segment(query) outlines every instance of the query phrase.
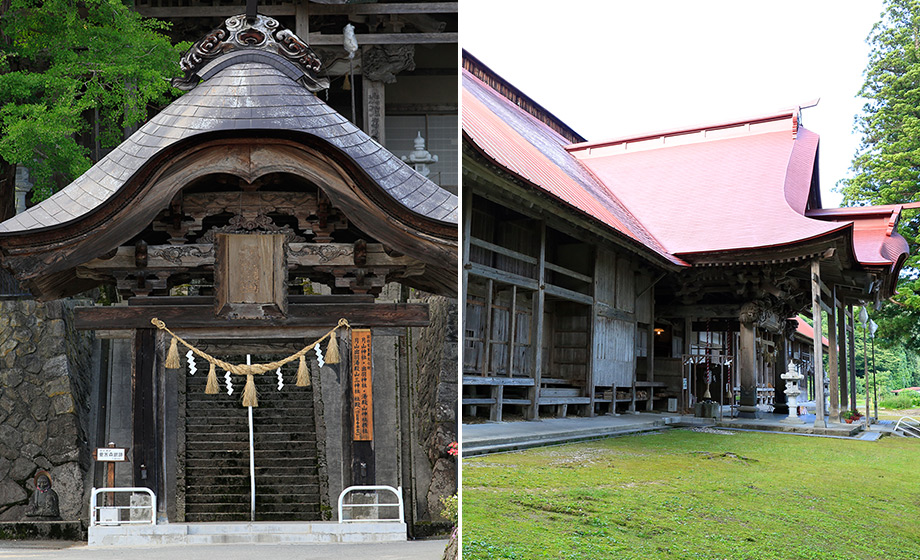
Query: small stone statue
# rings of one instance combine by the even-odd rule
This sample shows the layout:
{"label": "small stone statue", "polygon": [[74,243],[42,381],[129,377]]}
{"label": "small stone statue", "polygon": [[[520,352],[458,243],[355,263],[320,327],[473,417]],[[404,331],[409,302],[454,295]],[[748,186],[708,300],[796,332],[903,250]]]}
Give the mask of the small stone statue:
{"label": "small stone statue", "polygon": [[35,476],[35,490],[30,499],[28,508],[26,512],[26,517],[46,519],[60,519],[59,502],[57,494],[51,487],[52,485],[49,473],[45,471],[39,471]]}

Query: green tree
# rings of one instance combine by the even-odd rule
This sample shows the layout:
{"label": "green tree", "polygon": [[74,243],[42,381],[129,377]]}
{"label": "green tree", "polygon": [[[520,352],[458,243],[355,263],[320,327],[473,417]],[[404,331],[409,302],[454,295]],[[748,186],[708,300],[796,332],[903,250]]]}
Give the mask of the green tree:
{"label": "green tree", "polygon": [[122,140],[125,129],[147,119],[150,105],[162,105],[178,92],[169,85],[168,78],[179,74],[178,62],[183,46],[174,46],[162,32],[168,24],[139,16],[119,0],[0,0],[0,220],[13,214],[13,181],[17,164],[28,167],[34,184],[34,199],[47,198],[60,184],[67,184],[91,166],[91,150],[81,143],[79,135],[86,134],[103,147],[112,147]]}
{"label": "green tree", "polygon": [[[838,187],[844,196],[844,205],[908,203],[920,200],[920,0],[886,0],[880,21],[875,24],[867,40],[871,48],[870,59],[865,71],[865,81],[859,93],[866,101],[861,115],[857,116],[856,125],[863,138],[852,164],[853,177],[840,181]],[[884,346],[905,345],[916,352],[920,351],[920,259],[916,252],[920,243],[920,217],[916,210],[905,210],[900,223],[900,232],[908,241],[911,249],[893,303],[887,301],[881,310],[873,316],[879,325],[878,342]]]}

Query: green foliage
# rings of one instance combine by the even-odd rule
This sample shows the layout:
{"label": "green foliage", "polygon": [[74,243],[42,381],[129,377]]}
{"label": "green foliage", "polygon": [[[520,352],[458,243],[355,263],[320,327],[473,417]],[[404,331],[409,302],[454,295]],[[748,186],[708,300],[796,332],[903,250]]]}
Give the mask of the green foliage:
{"label": "green foliage", "polygon": [[439,499],[442,506],[441,515],[445,518],[451,521],[451,522],[455,527],[458,522],[458,509],[459,503],[458,496],[456,494],[449,496],[443,496]]}
{"label": "green foliage", "polygon": [[[870,60],[865,70],[865,81],[859,93],[867,101],[855,125],[862,135],[861,144],[852,163],[853,177],[841,181],[838,186],[844,197],[844,204],[850,205],[907,203],[920,200],[920,0],[886,0],[881,19],[873,28],[867,40],[871,47]],[[920,244],[920,214],[915,210],[905,210],[900,223],[900,231],[909,242],[911,251],[898,287],[897,305],[886,303],[876,319],[880,327],[879,335],[884,345],[905,345],[920,352],[920,275],[920,259],[917,249]]]}
{"label": "green foliage", "polygon": [[897,396],[893,396],[889,398],[880,399],[879,404],[880,407],[888,409],[896,409],[901,410],[905,409],[920,408],[920,393],[912,391],[902,391]]}
{"label": "green foliage", "polygon": [[7,39],[0,44],[0,158],[9,163],[25,165],[30,168],[38,200],[53,193],[56,177],[68,183],[91,166],[89,150],[78,142],[77,135],[90,131],[90,120],[98,110],[99,138],[103,147],[114,147],[123,139],[123,129],[148,119],[148,106],[167,103],[178,92],[169,85],[168,78],[179,74],[178,61],[185,45],[173,46],[162,33],[168,24],[155,20],[142,18],[119,0],[10,0],[10,7],[0,18],[0,35]]}
{"label": "green foliage", "polygon": [[609,558],[654,559],[744,559],[765,558],[841,560],[888,558],[920,558],[920,525],[903,522],[920,516],[920,482],[915,475],[917,444],[906,438],[884,438],[870,445],[856,440],[794,437],[777,434],[741,432],[724,435],[675,430],[659,434],[616,438],[464,460],[463,501],[463,559],[586,559]]}

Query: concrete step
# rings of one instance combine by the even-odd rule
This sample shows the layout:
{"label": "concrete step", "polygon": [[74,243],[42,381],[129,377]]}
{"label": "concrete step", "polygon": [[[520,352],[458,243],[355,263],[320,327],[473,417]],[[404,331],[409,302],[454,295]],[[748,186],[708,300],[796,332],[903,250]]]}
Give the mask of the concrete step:
{"label": "concrete step", "polygon": [[348,523],[322,522],[218,523],[179,523],[156,525],[95,526],[89,529],[89,546],[144,546],[169,544],[294,543],[354,543],[397,542],[406,540],[406,525],[402,523]]}

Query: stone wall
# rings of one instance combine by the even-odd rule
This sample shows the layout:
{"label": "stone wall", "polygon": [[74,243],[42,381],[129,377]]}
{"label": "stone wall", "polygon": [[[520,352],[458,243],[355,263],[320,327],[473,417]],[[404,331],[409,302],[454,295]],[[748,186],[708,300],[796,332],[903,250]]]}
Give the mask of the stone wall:
{"label": "stone wall", "polygon": [[73,330],[73,306],[88,303],[72,300],[62,300],[43,303],[27,300],[0,301],[0,521],[17,521],[23,519],[29,498],[34,488],[33,476],[40,470],[49,471],[58,499],[63,520],[74,520],[84,517],[85,474],[91,463],[86,435],[88,427],[91,386],[91,358],[93,339],[91,334]]}
{"label": "stone wall", "polygon": [[440,514],[442,508],[440,498],[454,494],[457,490],[457,458],[450,456],[448,450],[451,443],[458,441],[457,410],[458,388],[458,308],[456,299],[450,299],[438,296],[427,296],[421,299],[429,304],[430,326],[416,331],[415,353],[417,369],[414,373],[414,382],[416,389],[414,425],[416,429],[416,440],[427,463],[427,472],[417,473],[419,479],[428,480],[426,496],[419,496],[422,507],[419,512],[421,520],[440,522],[447,521]]}

